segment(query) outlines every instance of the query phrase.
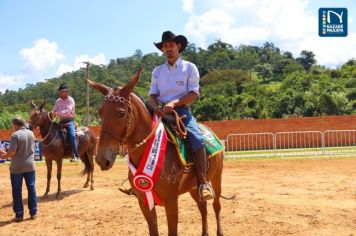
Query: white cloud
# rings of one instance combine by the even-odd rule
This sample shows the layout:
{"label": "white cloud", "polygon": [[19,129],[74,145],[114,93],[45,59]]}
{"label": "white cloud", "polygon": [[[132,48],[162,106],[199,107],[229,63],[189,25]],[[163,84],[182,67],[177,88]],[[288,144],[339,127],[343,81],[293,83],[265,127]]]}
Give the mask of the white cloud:
{"label": "white cloud", "polygon": [[[343,38],[322,38],[318,36],[318,31],[317,12],[311,12],[308,8],[309,0],[276,0],[272,1],[268,0],[253,0],[249,1],[243,0],[192,0],[188,3],[196,7],[190,11],[190,16],[185,25],[185,33],[193,38],[199,46],[204,48],[214,40],[219,39],[236,46],[240,44],[246,44],[259,45],[265,41],[270,41],[285,51],[290,51],[297,56],[304,49],[313,51],[316,55],[317,60],[321,64],[334,67],[353,57],[352,53],[356,52],[356,42],[355,33],[349,32],[349,37]],[[187,8],[186,1],[183,1],[183,8]],[[352,20],[349,16],[349,23],[352,24]],[[204,3],[204,7],[199,7]]]}
{"label": "white cloud", "polygon": [[348,59],[355,58],[356,54],[355,55],[356,49],[356,33],[349,33],[348,37],[344,38],[343,37],[333,38],[326,38],[328,37],[321,38],[317,35],[310,35],[302,40],[298,44],[299,48],[299,52],[304,49],[310,50],[314,52],[317,60],[319,64],[323,65],[327,65],[331,67],[339,66],[343,63],[345,63]]}
{"label": "white cloud", "polygon": [[244,1],[238,0],[230,0],[226,1],[222,0],[214,0],[212,1],[214,5],[218,5],[221,8],[227,11],[238,9],[242,10],[245,9],[250,9],[250,8],[255,6],[256,4],[256,0],[248,0]]}
{"label": "white cloud", "polygon": [[25,68],[29,69],[33,71],[43,71],[48,68],[53,66],[60,60],[64,59],[64,55],[60,52],[58,46],[56,42],[49,42],[47,39],[43,38],[37,40],[33,42],[33,47],[29,48],[24,48],[19,52],[22,57],[25,61]]}
{"label": "white cloud", "polygon": [[183,9],[185,12],[192,13],[193,11],[193,0],[182,0],[183,5]]}
{"label": "white cloud", "polygon": [[65,64],[61,64],[58,68],[56,73],[57,75],[61,75],[64,73],[74,71],[79,69],[80,68],[86,66],[82,63],[85,62],[90,62],[91,64],[95,64],[99,65],[102,64],[106,64],[106,61],[105,56],[103,53],[99,53],[99,54],[93,57],[91,57],[88,55],[82,55],[75,57],[75,59],[73,65]]}
{"label": "white cloud", "polygon": [[[0,92],[5,92],[6,89],[15,89],[19,87],[22,84],[23,76],[13,76],[7,75],[0,73]],[[1,86],[4,85],[6,86]]]}
{"label": "white cloud", "polygon": [[231,30],[231,26],[234,22],[234,19],[227,13],[221,10],[213,9],[199,16],[194,16],[196,15],[191,16],[189,22],[186,24],[185,29],[186,32],[191,35],[198,39],[199,45],[205,47],[206,45],[206,38],[210,35],[221,37],[223,39],[226,34]]}

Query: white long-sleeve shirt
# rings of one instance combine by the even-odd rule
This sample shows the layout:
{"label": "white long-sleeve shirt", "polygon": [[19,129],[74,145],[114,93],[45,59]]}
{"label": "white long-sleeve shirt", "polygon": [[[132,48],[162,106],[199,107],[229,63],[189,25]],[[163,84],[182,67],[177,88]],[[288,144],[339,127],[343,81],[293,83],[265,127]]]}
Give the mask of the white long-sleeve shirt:
{"label": "white long-sleeve shirt", "polygon": [[199,80],[200,76],[197,67],[192,63],[178,58],[174,65],[172,66],[167,62],[155,68],[152,73],[151,83],[150,87],[149,96],[154,94],[158,95],[158,101],[163,103],[167,103],[176,99],[178,99],[186,95],[191,91],[199,95]]}

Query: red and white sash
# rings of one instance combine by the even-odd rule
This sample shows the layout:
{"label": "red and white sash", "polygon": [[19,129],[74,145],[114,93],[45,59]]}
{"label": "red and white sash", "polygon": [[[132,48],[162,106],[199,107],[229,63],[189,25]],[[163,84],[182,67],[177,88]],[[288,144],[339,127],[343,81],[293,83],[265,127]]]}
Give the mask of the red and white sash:
{"label": "red and white sash", "polygon": [[[165,152],[167,143],[167,135],[164,126],[161,121],[156,130],[154,135],[148,140],[145,150],[141,158],[139,165],[137,170],[128,157],[128,164],[130,169],[133,176],[133,182],[135,187],[139,190],[143,192],[145,199],[145,203],[149,205],[150,210],[152,210],[155,203],[159,205],[160,204],[160,200],[154,192],[153,188],[157,181],[162,167],[165,156]],[[158,118],[155,114],[153,118],[152,129],[156,126]]]}

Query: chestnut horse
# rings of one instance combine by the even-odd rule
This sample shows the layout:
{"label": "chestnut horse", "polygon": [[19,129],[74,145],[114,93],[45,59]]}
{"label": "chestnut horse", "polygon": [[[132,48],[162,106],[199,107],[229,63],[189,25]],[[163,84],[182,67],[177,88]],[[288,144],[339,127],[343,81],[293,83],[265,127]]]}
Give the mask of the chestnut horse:
{"label": "chestnut horse", "polygon": [[[50,189],[50,185],[52,169],[52,162],[55,161],[57,165],[57,175],[58,187],[56,197],[57,199],[61,190],[61,182],[62,162],[64,158],[73,156],[71,149],[65,148],[66,142],[63,137],[60,130],[59,124],[53,121],[52,114],[47,112],[44,108],[47,100],[46,100],[38,108],[32,101],[32,110],[29,115],[30,117],[29,122],[31,129],[39,127],[41,136],[43,137],[42,144],[42,148],[47,168],[47,187],[44,195],[48,195]],[[79,139],[78,151],[80,158],[85,165],[85,167],[82,173],[83,175],[87,174],[87,179],[84,185],[84,188],[89,187],[89,181],[91,190],[94,190],[94,182],[93,178],[94,166],[94,157],[97,141],[93,131],[86,127],[80,127],[79,130],[83,134]]]}
{"label": "chestnut horse", "polygon": [[[147,138],[152,130],[152,119],[151,115],[140,98],[132,92],[139,79],[140,71],[139,69],[128,83],[122,88],[112,88],[105,85],[88,80],[89,85],[104,95],[105,99],[100,107],[99,112],[102,122],[102,127],[96,161],[100,166],[102,170],[109,170],[114,164],[119,146],[125,144],[129,151],[129,157],[133,164],[137,167],[139,163],[145,147],[145,145],[137,145]],[[202,218],[202,235],[208,235],[207,208],[207,202],[200,201],[197,187],[197,179],[194,171],[187,172],[181,164],[174,145],[169,142],[166,149],[165,160],[158,181],[154,187],[154,191],[161,200],[161,204],[165,207],[168,224],[169,235],[177,235],[178,215],[178,196],[188,191],[197,204]],[[213,203],[217,224],[217,235],[223,235],[220,220],[221,202],[220,204],[221,188],[221,181],[223,166],[223,161],[224,153],[221,153],[216,156],[209,159],[208,177],[215,191],[215,196]],[[150,235],[158,235],[157,217],[155,207],[150,211],[149,207],[145,204],[143,193],[136,189],[132,181],[132,176],[129,170],[129,180],[134,193],[137,197],[140,208],[148,224]]]}

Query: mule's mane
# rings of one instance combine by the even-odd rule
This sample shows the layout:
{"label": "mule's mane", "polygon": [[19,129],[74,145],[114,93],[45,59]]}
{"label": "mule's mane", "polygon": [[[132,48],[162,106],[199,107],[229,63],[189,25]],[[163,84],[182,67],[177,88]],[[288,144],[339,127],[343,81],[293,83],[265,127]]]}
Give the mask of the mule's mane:
{"label": "mule's mane", "polygon": [[133,92],[132,91],[132,95],[133,95],[138,98],[138,100],[142,102],[145,107],[148,111],[150,114],[152,119],[154,112],[154,110],[150,104],[149,101],[145,101],[143,97]]}

